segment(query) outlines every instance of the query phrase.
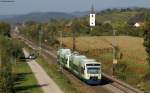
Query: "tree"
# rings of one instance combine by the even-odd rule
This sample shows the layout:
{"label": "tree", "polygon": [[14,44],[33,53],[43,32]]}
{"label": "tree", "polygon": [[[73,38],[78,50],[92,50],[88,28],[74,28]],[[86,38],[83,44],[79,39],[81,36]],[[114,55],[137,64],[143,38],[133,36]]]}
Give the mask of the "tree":
{"label": "tree", "polygon": [[12,93],[13,85],[12,68],[11,63],[11,58],[7,58],[9,57],[7,56],[11,54],[7,54],[9,53],[5,50],[1,52],[1,66],[0,81],[0,92],[3,93]]}
{"label": "tree", "polygon": [[10,52],[12,48],[11,49],[12,45],[9,39],[7,38],[5,37],[7,36],[0,35],[1,39],[0,37],[0,62],[1,60],[0,69],[0,93],[11,93],[13,88],[13,84],[12,79],[13,81],[12,74],[12,70],[11,66],[12,56],[11,52]]}
{"label": "tree", "polygon": [[19,46],[20,44],[12,39],[8,38],[10,34],[9,32],[10,30],[10,25],[6,23],[0,23],[0,93],[13,93],[13,85],[14,81],[13,83],[12,67],[12,62],[15,62],[14,59],[18,58],[23,54],[21,50],[21,47]]}
{"label": "tree", "polygon": [[148,71],[144,77],[144,80],[150,80],[150,71],[149,73],[150,69],[150,18],[148,15],[145,19],[145,23],[144,32],[144,43],[145,49],[147,53],[147,61],[149,66]]}
{"label": "tree", "polygon": [[145,49],[147,53],[147,59],[149,66],[150,69],[150,17],[147,16],[145,20],[144,34],[144,43]]}
{"label": "tree", "polygon": [[10,27],[11,29],[10,25],[4,22],[0,22],[0,34],[4,35],[8,37],[10,37]]}

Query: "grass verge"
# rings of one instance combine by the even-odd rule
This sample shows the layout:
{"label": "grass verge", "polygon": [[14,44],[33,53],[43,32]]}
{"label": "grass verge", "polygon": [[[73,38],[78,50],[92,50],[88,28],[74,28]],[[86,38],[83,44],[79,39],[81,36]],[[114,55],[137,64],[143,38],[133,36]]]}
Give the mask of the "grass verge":
{"label": "grass verge", "polygon": [[18,62],[15,64],[13,64],[13,70],[15,82],[15,86],[14,86],[16,93],[43,93],[43,92],[39,85],[38,84],[36,79],[30,68],[26,62]]}
{"label": "grass verge", "polygon": [[43,68],[47,73],[57,84],[58,85],[59,85],[62,90],[66,93],[81,93],[81,91],[77,88],[75,86],[66,76],[59,71],[58,72],[57,65],[52,63],[51,64],[47,62],[41,57],[37,59],[37,61]]}

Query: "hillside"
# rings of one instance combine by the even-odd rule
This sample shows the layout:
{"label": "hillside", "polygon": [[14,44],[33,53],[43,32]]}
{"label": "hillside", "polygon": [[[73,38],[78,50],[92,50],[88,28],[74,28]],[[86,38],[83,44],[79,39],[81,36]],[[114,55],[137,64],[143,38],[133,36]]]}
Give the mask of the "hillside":
{"label": "hillside", "polygon": [[[104,23],[107,22],[111,23],[115,28],[119,27],[123,27],[125,25],[129,22],[132,23],[129,21],[134,21],[134,22],[143,20],[145,13],[150,10],[150,9],[144,8],[125,8],[121,9],[117,8],[119,9],[108,9],[100,11],[96,11],[96,22]],[[82,17],[84,17],[88,20],[89,20],[89,16],[88,16],[90,12],[91,11],[77,11],[75,12],[70,13],[58,12],[35,12],[27,14],[17,15],[0,15],[0,20],[3,21],[14,23],[18,22],[29,21],[43,22],[47,22],[51,19],[67,19],[74,18],[78,17],[82,19]]]}
{"label": "hillside", "polygon": [[47,22],[51,19],[68,19],[76,17],[75,16],[71,14],[59,12],[38,12],[34,13],[31,13],[23,15],[15,15],[10,17],[8,14],[9,17],[5,18],[7,17],[1,16],[1,19],[0,20],[3,21],[9,22],[12,23],[16,23],[25,21],[29,21],[42,22]]}
{"label": "hillside", "polygon": [[126,23],[127,25],[127,23],[130,19],[130,18],[134,17],[137,13],[138,12],[130,11],[128,12],[122,12],[118,13],[118,12],[111,13],[101,14],[103,15],[99,14],[97,15],[96,20],[102,22],[110,22],[111,23],[114,28],[115,26],[115,28],[124,26]]}

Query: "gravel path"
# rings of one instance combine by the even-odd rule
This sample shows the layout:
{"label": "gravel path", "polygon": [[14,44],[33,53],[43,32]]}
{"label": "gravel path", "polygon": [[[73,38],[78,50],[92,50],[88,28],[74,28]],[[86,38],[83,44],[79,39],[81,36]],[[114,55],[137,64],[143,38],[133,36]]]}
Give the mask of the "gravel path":
{"label": "gravel path", "polygon": [[[44,92],[45,93],[64,93],[62,91],[58,86],[47,74],[43,69],[35,60],[32,60],[27,62],[30,67],[32,70],[32,71],[34,74],[37,80],[39,85],[40,85]],[[25,55],[25,57],[28,57],[29,54],[24,48],[23,51]]]}

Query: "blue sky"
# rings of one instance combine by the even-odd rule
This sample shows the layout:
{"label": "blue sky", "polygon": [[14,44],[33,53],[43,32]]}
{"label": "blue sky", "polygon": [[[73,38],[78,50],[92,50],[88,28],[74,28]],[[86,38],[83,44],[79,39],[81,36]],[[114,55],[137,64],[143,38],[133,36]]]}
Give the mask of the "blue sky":
{"label": "blue sky", "polygon": [[0,15],[11,14],[24,14],[34,12],[43,12],[47,11],[66,12],[83,11],[88,11],[90,8],[92,3],[93,3],[96,9],[96,10],[100,10],[108,8],[128,7],[136,7],[134,6],[141,7],[150,7],[150,0],[14,0],[17,2],[11,3],[4,3],[0,2]]}

